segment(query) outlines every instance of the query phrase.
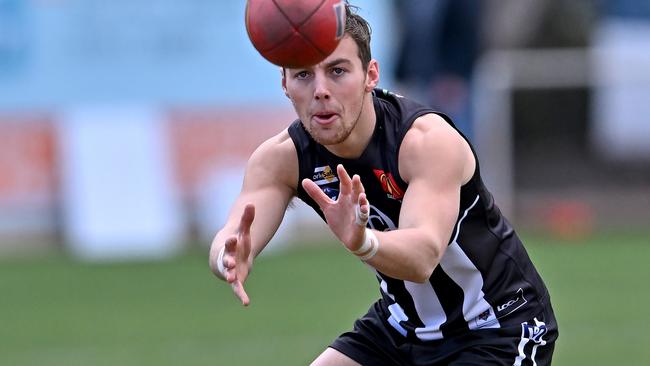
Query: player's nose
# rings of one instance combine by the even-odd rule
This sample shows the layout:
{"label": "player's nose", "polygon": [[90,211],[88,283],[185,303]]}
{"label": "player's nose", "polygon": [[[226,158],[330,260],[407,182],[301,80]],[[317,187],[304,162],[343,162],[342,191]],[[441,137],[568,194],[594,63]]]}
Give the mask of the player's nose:
{"label": "player's nose", "polygon": [[314,77],[314,98],[317,100],[321,100],[325,99],[326,100],[330,98],[330,93],[327,78],[323,75],[316,73]]}

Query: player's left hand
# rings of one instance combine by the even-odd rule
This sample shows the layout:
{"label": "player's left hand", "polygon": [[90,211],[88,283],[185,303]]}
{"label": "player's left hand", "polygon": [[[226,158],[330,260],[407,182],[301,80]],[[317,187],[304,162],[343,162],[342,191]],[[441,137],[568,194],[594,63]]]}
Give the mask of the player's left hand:
{"label": "player's left hand", "polygon": [[251,254],[251,240],[250,229],[255,217],[255,206],[249,202],[245,207],[241,217],[239,226],[235,234],[226,239],[224,246],[223,264],[225,271],[223,274],[227,282],[231,284],[232,289],[234,293],[241,301],[244,306],[249,305],[250,301],[249,297],[244,288],[244,284],[248,276],[252,263]]}
{"label": "player's left hand", "polygon": [[[316,183],[308,179],[302,180],[302,186],[310,197],[317,203],[324,214],[326,220],[329,227],[335,235],[349,250],[354,251],[360,248],[364,239],[364,232],[368,217],[370,208],[364,189],[359,176],[355,174],[351,179],[341,163],[337,167],[337,172],[340,183],[338,199],[334,201],[325,194]],[[360,221],[357,216],[361,216]]]}

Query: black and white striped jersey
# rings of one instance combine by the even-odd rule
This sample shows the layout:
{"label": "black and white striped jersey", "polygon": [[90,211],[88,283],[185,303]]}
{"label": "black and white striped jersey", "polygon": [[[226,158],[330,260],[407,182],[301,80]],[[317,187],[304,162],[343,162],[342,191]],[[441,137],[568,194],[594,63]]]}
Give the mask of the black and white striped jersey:
{"label": "black and white striped jersey", "polygon": [[[535,316],[549,300],[546,288],[513,229],[501,213],[483,183],[477,158],[476,170],[470,181],[461,187],[460,206],[456,223],[444,255],[428,281],[422,284],[392,278],[377,271],[382,298],[378,301],[385,313],[385,321],[405,337],[424,341],[441,339],[450,335],[477,329],[517,325]],[[373,94],[377,122],[370,143],[358,159],[345,159],[336,156],[314,141],[298,119],[288,129],[297,150],[299,161],[299,179],[312,179],[331,199],[338,196],[339,183],[335,167],[341,162],[351,176],[358,173],[363,183],[371,206],[369,228],[384,231],[399,228],[399,214],[403,195],[409,185],[400,177],[398,166],[398,152],[402,140],[416,118],[425,114],[437,112],[388,91],[376,89]],[[323,217],[319,207],[298,184],[298,196]],[[440,115],[453,126],[448,117]]]}

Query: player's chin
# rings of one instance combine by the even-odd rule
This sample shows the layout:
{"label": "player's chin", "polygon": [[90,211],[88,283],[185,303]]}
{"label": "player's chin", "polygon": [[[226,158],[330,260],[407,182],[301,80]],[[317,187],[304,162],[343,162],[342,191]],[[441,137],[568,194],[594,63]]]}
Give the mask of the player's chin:
{"label": "player's chin", "polygon": [[317,132],[312,134],[313,139],[320,144],[325,146],[330,145],[335,145],[341,143],[344,139],[340,134],[336,133],[319,133]]}

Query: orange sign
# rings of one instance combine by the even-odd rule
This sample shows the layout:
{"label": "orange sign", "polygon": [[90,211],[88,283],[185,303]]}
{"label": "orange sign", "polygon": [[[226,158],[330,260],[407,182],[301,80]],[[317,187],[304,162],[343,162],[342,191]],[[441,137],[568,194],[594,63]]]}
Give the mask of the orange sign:
{"label": "orange sign", "polygon": [[51,119],[43,115],[0,115],[0,204],[49,203],[54,199],[57,183],[56,165],[57,155],[57,146],[55,129]]}

